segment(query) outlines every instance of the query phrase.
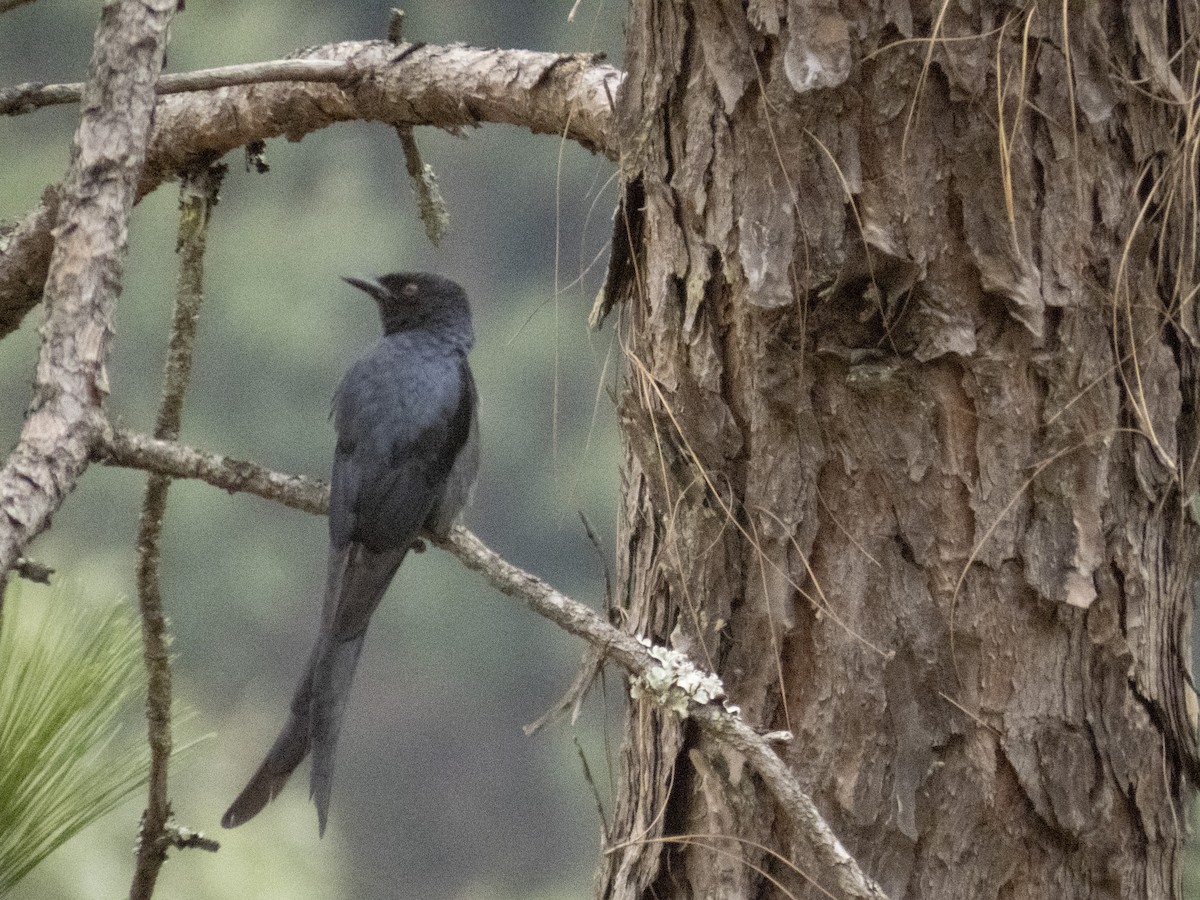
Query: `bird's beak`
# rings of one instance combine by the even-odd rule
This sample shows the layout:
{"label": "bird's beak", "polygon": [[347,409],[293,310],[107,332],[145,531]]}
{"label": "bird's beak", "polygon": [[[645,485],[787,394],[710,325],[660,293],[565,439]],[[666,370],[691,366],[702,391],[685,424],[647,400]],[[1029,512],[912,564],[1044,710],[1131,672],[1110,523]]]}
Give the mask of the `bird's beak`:
{"label": "bird's beak", "polygon": [[373,279],[353,276],[342,276],[344,281],[358,288],[366,293],[377,301],[388,294],[385,288]]}

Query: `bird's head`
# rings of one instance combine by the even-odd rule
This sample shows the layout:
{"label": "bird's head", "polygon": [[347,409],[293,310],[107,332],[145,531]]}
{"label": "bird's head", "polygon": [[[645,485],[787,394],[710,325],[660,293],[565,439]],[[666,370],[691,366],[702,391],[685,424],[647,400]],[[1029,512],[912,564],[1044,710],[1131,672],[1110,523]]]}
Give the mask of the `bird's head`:
{"label": "bird's head", "polygon": [[385,335],[416,329],[440,327],[464,332],[469,338],[471,326],[469,304],[464,289],[454,281],[439,275],[428,273],[391,273],[375,279],[343,275],[345,281],[365,292],[375,300],[378,307]]}

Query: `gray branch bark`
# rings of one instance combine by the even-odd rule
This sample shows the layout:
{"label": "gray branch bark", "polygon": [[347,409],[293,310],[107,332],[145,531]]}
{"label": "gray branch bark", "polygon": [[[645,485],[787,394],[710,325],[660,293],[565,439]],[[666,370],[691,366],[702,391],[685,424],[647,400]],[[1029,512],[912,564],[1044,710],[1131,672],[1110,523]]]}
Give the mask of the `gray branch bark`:
{"label": "gray branch bark", "polygon": [[[123,274],[128,220],[143,167],[158,77],[176,0],[128,0],[103,6],[78,130],[57,216],[45,215],[47,225],[56,224],[57,236],[45,281],[47,310],[31,408],[18,444],[0,472],[0,512],[7,527],[0,528],[0,573],[7,573],[33,537],[40,533],[84,469],[103,424],[103,403],[109,389],[104,368],[112,330],[111,317]],[[44,233],[25,231],[23,239],[45,243]],[[37,273],[24,268],[25,279],[37,280]]]}

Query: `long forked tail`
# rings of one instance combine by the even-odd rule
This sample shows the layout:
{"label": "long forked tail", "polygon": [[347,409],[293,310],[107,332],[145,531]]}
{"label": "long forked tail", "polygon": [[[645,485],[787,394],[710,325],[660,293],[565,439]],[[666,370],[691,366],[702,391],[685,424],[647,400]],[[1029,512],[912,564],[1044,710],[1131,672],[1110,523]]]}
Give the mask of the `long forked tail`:
{"label": "long forked tail", "polygon": [[310,797],[317,807],[319,832],[322,836],[326,827],[331,791],[336,746],[347,707],[354,676],[365,639],[364,631],[356,638],[335,644],[329,648],[315,668],[309,735],[313,757],[310,784]]}
{"label": "long forked tail", "polygon": [[303,677],[295,693],[287,721],[261,765],[221,819],[224,828],[235,828],[255,816],[281,792],[291,774],[308,754],[310,744],[311,688],[314,669],[321,652],[322,639],[318,639]]}
{"label": "long forked tail", "polygon": [[373,553],[355,545],[339,551],[331,547],[322,625],[303,677],[294,694],[288,720],[257,771],[223,816],[221,825],[231,829],[254,817],[281,792],[288,779],[311,750],[314,756],[309,795],[317,805],[319,830],[322,837],[327,823],[336,746],[369,621],[405,554],[405,549]]}
{"label": "long forked tail", "polygon": [[309,705],[309,742],[313,757],[310,784],[310,797],[317,807],[319,831],[322,836],[327,823],[337,742],[346,712],[355,673],[365,640],[368,624],[407,551],[407,542],[402,547],[377,553],[357,544],[340,553],[331,549],[327,595],[325,642],[319,655],[314,654]]}
{"label": "long forked tail", "polygon": [[296,691],[287,721],[259,768],[223,816],[222,825],[226,828],[234,828],[253,818],[282,791],[292,773],[311,751],[313,755],[310,796],[315,801],[318,813],[319,833],[323,836],[327,821],[337,740],[347,707],[354,675],[365,639],[365,631],[356,638],[330,645],[328,639],[322,634],[310,658],[305,674]]}

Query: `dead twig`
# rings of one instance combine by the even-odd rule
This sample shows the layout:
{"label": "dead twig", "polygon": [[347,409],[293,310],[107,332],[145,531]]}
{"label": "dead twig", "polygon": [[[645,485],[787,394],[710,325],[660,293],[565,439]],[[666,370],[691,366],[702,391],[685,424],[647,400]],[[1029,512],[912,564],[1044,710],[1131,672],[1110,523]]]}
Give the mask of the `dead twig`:
{"label": "dead twig", "polygon": [[448,229],[449,221],[449,213],[439,187],[436,175],[431,166],[423,162],[411,126],[406,125],[395,127],[404,153],[407,173],[412,180],[418,195],[419,207],[419,215],[424,225],[428,237],[433,245],[437,246]]}
{"label": "dead twig", "polygon": [[[154,87],[158,96],[208,90],[240,85],[283,82],[321,82],[350,83],[358,74],[351,60],[286,59],[229,66],[183,73],[174,73],[161,76]],[[83,83],[48,84],[29,82],[0,90],[0,115],[18,115],[32,112],[42,107],[80,102],[84,87]]]}
{"label": "dead twig", "polygon": [[[177,837],[183,830],[172,824],[168,792],[168,770],[172,749],[170,718],[172,699],[169,642],[158,573],[163,520],[170,481],[170,475],[153,472],[149,475],[137,536],[137,584],[147,682],[147,712],[150,769],[147,806],[141,820],[136,866],[130,893],[131,900],[150,900],[169,846],[184,846]],[[180,254],[180,268],[162,398],[154,435],[161,440],[173,440],[179,436],[184,398],[191,371],[193,346],[199,310],[203,296],[203,259],[208,221],[225,167],[212,167],[185,177],[181,186],[180,221],[177,249]]]}

